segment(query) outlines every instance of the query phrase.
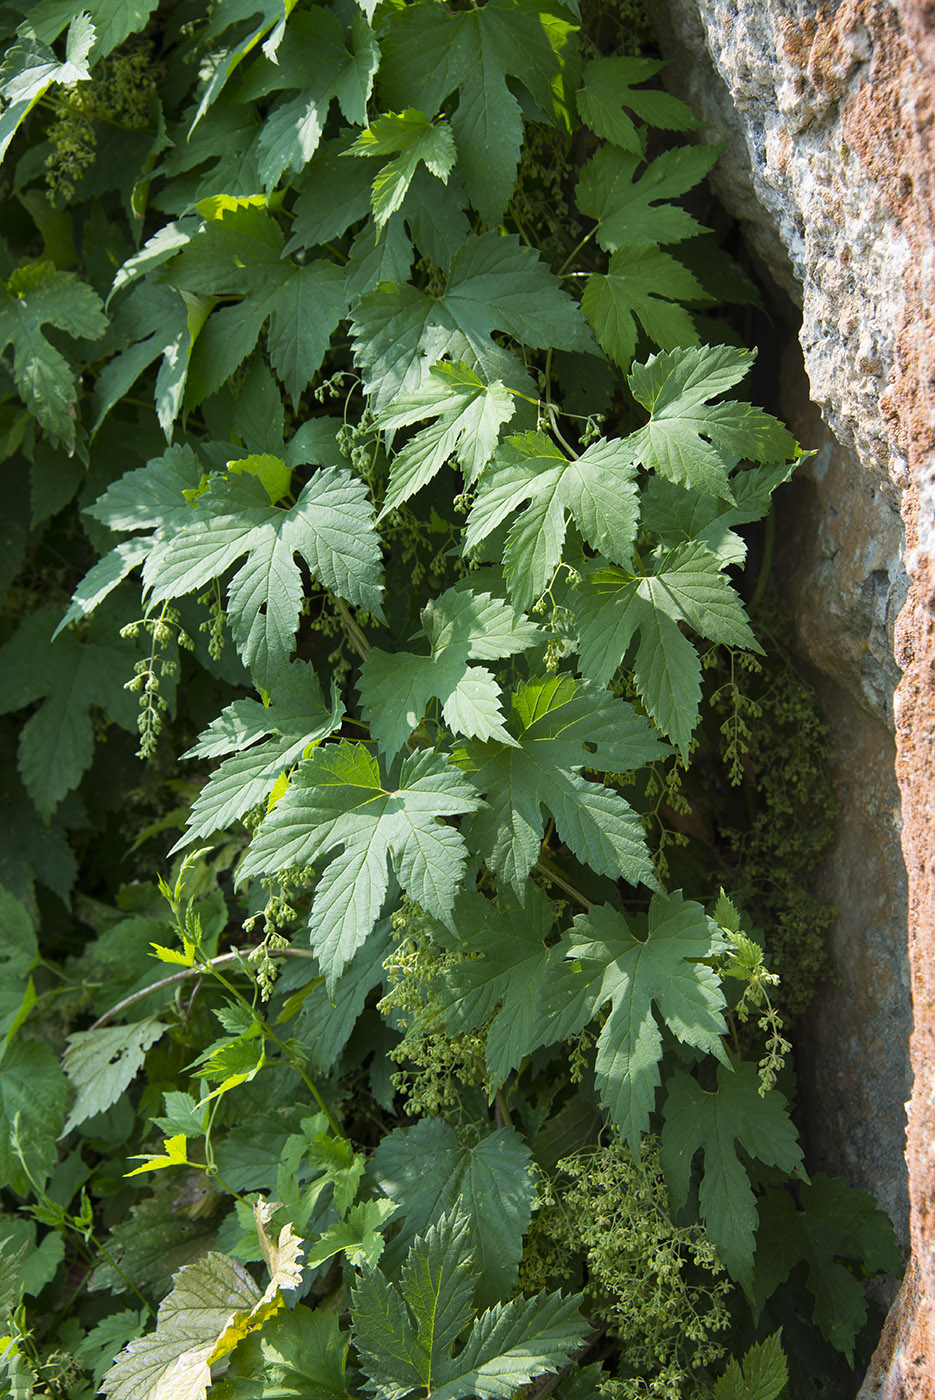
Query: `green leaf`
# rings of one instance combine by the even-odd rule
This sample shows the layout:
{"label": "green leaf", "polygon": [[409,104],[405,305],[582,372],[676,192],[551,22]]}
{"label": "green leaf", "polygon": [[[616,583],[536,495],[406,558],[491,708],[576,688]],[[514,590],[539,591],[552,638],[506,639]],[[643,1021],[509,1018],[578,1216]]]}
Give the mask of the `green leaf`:
{"label": "green leaf", "polygon": [[263,1038],[254,1034],[251,1026],[251,1031],[245,1034],[216,1042],[195,1061],[202,1076],[209,1081],[217,1081],[217,1087],[200,1101],[199,1107],[243,1084],[252,1082],[265,1063],[265,1042]]}
{"label": "green leaf", "polygon": [[690,1076],[677,1068],[668,1082],[661,1139],[661,1159],[675,1210],[680,1209],[687,1199],[694,1157],[701,1150],[705,1166],[699,1190],[699,1209],[708,1234],[731,1277],[749,1289],[752,1278],[757,1214],[756,1201],[738,1147],[748,1156],[789,1173],[799,1171],[803,1157],[784,1097],[775,1088],[762,1095],[756,1063],[738,1061],[733,1068],[718,1066],[716,1091],[708,1093]]}
{"label": "green leaf", "polygon": [[[262,56],[254,61],[237,92],[237,101],[250,103],[282,88],[297,89],[315,99],[320,108],[322,125],[327,117],[331,98],[336,97],[347,123],[363,126],[367,120],[367,107],[380,54],[373,32],[361,12],[351,15],[349,35],[332,10],[321,5],[297,10],[291,4],[288,28],[276,27],[281,37],[274,50],[265,43]],[[315,64],[310,72],[308,55],[314,52]]]}
{"label": "green leaf", "polygon": [[648,164],[640,176],[634,179],[642,157],[609,145],[600,147],[584,168],[577,190],[577,204],[582,213],[598,221],[597,240],[601,247],[612,253],[623,246],[638,244],[652,245],[676,243],[706,231],[682,206],[664,201],[683,194],[696,185],[706,176],[718,158],[719,148],[686,146],[668,150]]}
{"label": "green leaf", "polygon": [[770,1296],[799,1263],[806,1264],[805,1283],[814,1300],[814,1316],[825,1338],[853,1364],[855,1341],[867,1318],[867,1299],[861,1276],[882,1271],[898,1274],[903,1265],[890,1221],[870,1196],[849,1186],[845,1181],[819,1174],[800,1188],[801,1211],[786,1190],[769,1190],[758,1203],[757,1249],[752,1288],[753,1314],[758,1318]]}
{"label": "green leaf", "polygon": [[497,224],[512,193],[523,134],[521,107],[506,79],[517,77],[545,113],[552,109],[552,84],[559,71],[559,59],[552,47],[541,6],[528,0],[493,0],[481,8],[447,14],[428,2],[411,5],[393,15],[384,38],[381,78],[386,103],[397,110],[410,104],[426,112],[437,113],[456,89],[460,98],[450,121],[458,151],[458,168],[473,204],[489,228]]}
{"label": "green leaf", "polygon": [[411,1248],[401,1273],[400,1290],[408,1306],[417,1332],[420,1352],[424,1354],[422,1375],[429,1393],[435,1388],[435,1376],[443,1369],[446,1359],[464,1326],[471,1316],[474,1279],[470,1257],[465,1248],[470,1227],[467,1217],[453,1212],[441,1216],[437,1223],[425,1230],[421,1241],[423,1248]]}
{"label": "green leaf", "polygon": [[688,106],[670,94],[659,90],[636,90],[634,86],[656,76],[666,65],[662,62],[646,58],[610,57],[592,60],[584,68],[581,87],[576,98],[579,114],[596,135],[609,141],[638,157],[645,156],[644,140],[627,113],[631,112],[648,124],[664,130],[686,131],[695,129],[699,122]]}
{"label": "green leaf", "polygon": [[399,153],[396,159],[382,166],[373,179],[371,203],[377,228],[382,229],[391,215],[400,208],[419,164],[424,164],[430,173],[446,183],[456,158],[455,145],[448,122],[443,119],[434,121],[420,111],[409,108],[397,114],[391,113],[379,117],[360,133],[348,150],[347,155],[368,157]]}
{"label": "green leaf", "polygon": [[[433,1363],[437,1359],[430,1346],[433,1340],[431,1329],[425,1346],[398,1287],[391,1285],[377,1269],[359,1275],[352,1295],[354,1343],[363,1369],[377,1392],[387,1400],[399,1400],[421,1386],[431,1393]],[[440,1313],[443,1321],[456,1322],[459,1328],[470,1318],[471,1257],[465,1246],[467,1221],[453,1213],[416,1242],[413,1248],[413,1266],[423,1274],[423,1287],[431,1291],[420,1309],[420,1320],[425,1322],[425,1313]],[[460,1304],[460,1310],[452,1316],[453,1306]]]}
{"label": "green leaf", "polygon": [[381,618],[381,553],[365,486],[345,469],[320,470],[307,482],[290,510],[271,506],[261,481],[247,474],[213,478],[208,490],[198,497],[183,529],[156,539],[143,568],[144,589],[152,605],[184,595],[220,576],[246,554],[247,558],[228,584],[228,618],[238,651],[260,684],[270,685],[292,652],[301,607],[302,583],[296,553],[304,560],[313,577],[341,597]]}
{"label": "green leaf", "polygon": [[732,527],[760,519],[770,510],[773,491],[791,476],[796,464],[783,462],[759,467],[752,467],[736,474],[730,484],[735,501],[732,505],[663,477],[651,476],[641,495],[641,527],[658,536],[661,544],[668,548],[694,541],[703,544],[718,558],[722,565],[743,564],[746,558],[746,542]]}
{"label": "green leaf", "polygon": [[487,807],[471,821],[471,834],[496,874],[509,881],[521,899],[529,871],[538,858],[545,824],[543,806],[553,815],[559,839],[596,872],[656,887],[641,823],[627,803],[612,790],[583,778],[580,769],[621,772],[637,767],[659,755],[658,742],[647,721],[625,702],[605,695],[586,683],[565,675],[529,681],[514,693],[510,726],[516,745],[468,742],[455,756],[478,790],[487,794]]}
{"label": "green leaf", "polygon": [[538,627],[518,617],[508,604],[486,592],[475,592],[458,584],[429,603],[423,611],[421,633],[432,646],[428,656],[399,651],[388,653],[376,648],[369,652],[358,681],[362,713],[383,753],[392,758],[420,722],[432,697],[442,701],[442,717],[452,732],[486,740],[495,738],[508,745],[516,743],[504,728],[499,687],[489,669],[468,665],[469,660],[492,659],[518,654],[540,640]]}
{"label": "green leaf", "polygon": [[157,417],[167,439],[171,437],[172,426],[181,408],[193,347],[209,307],[208,302],[196,300],[189,307],[183,297],[169,287],[144,282],[125,297],[114,318],[114,331],[128,346],[107,362],[97,380],[94,392],[96,411],[92,434],[96,433],[107,415],[155,359],[163,358],[154,386]]}
{"label": "green leaf", "polygon": [[555,1372],[563,1367],[584,1342],[588,1332],[579,1310],[581,1295],[567,1298],[557,1293],[541,1293],[531,1298],[518,1298],[490,1309],[477,1320],[461,1352],[446,1366],[440,1388],[434,1392],[434,1400],[463,1400],[470,1395],[481,1400],[510,1400],[516,1391],[537,1376]]}
{"label": "green leaf", "polygon": [[436,421],[416,434],[391,460],[390,479],[380,519],[426,485],[450,458],[456,457],[467,483],[472,485],[488,462],[498,442],[501,428],[512,418],[515,410],[513,396],[498,380],[486,385],[464,362],[442,362],[433,366],[418,392],[400,395],[379,416],[377,423],[384,431],[404,427],[429,417]]}
{"label": "green leaf", "polygon": [[[8,1216],[0,1214],[0,1309],[0,1326],[5,1320],[4,1295],[15,1298],[15,1307],[23,1294],[36,1297],[55,1276],[64,1257],[64,1240],[62,1235],[54,1231],[48,1233],[37,1243],[35,1222],[22,1215]],[[15,1279],[7,1280],[7,1260],[15,1266]]]}
{"label": "green leaf", "polygon": [[75,16],[75,6],[69,3],[66,12],[53,37],[68,25],[65,62],[60,61],[46,42],[40,42],[35,31],[24,30],[20,38],[7,49],[0,67],[0,97],[5,99],[6,105],[0,117],[0,161],[5,154],[13,137],[24,119],[53,83],[69,88],[90,78],[88,56],[95,38],[95,31],[85,11]]}
{"label": "green leaf", "polygon": [[283,669],[271,684],[269,705],[248,698],[230,703],[183,758],[212,758],[230,754],[205,785],[192,807],[185,836],[178,842],[174,850],[225,828],[268,797],[279,775],[289,770],[309,747],[331,734],[339,726],[344,710],[339,697],[334,693],[330,710],[325,705],[315,670],[309,662],[293,662]]}
{"label": "green leaf", "polygon": [[639,510],[634,456],[625,441],[600,439],[571,461],[542,433],[529,433],[508,439],[482,476],[468,521],[463,548],[466,553],[490,535],[507,517],[530,502],[508,533],[504,554],[505,574],[515,606],[525,608],[548,588],[561,557],[568,513],[572,515],[587,543],[611,559],[628,563],[637,528]]}
{"label": "green leaf", "polygon": [[203,34],[203,39],[218,39],[233,25],[260,17],[260,23],[238,28],[236,37],[228,48],[220,48],[203,81],[199,104],[188,132],[189,138],[210,107],[217,101],[229,79],[265,37],[274,61],[277,48],[281,46],[284,26],[292,7],[279,0],[223,0],[213,8],[209,22]]}
{"label": "green leaf", "polygon": [[482,1304],[498,1298],[514,1289],[525,1232],[528,1228],[535,1191],[529,1149],[514,1128],[498,1129],[471,1148],[462,1147],[452,1129],[439,1118],[425,1118],[410,1128],[398,1128],[383,1138],[374,1155],[374,1169],[379,1186],[401,1207],[406,1223],[386,1248],[387,1267],[392,1270],[403,1259],[414,1238],[440,1222],[444,1213],[457,1208],[469,1223],[479,1276],[476,1284]]}
{"label": "green leaf", "polygon": [[391,216],[381,232],[373,221],[368,221],[354,239],[344,270],[345,291],[350,305],[355,305],[360,297],[385,283],[405,283],[410,273],[414,255],[401,212]]}
{"label": "green leaf", "polygon": [[368,1200],[351,1207],[346,1220],[336,1223],[317,1241],[306,1246],[306,1265],[311,1269],[343,1252],[352,1264],[374,1266],[381,1257],[384,1247],[383,1229],[398,1209],[392,1202]]}
{"label": "green leaf", "polygon": [[212,1251],[197,1262],[183,1267],[175,1276],[173,1289],[160,1304],[155,1332],[131,1341],[118,1356],[102,1381],[102,1392],[112,1400],[139,1400],[143,1397],[168,1397],[170,1380],[175,1394],[190,1400],[203,1400],[212,1379],[208,1360],[238,1313],[249,1314],[260,1300],[260,1290],[242,1265],[222,1254]]}
{"label": "green leaf", "polygon": [[726,346],[699,348],[659,353],[644,364],[635,366],[627,381],[636,401],[652,415],[648,423],[629,436],[626,442],[642,464],[668,478],[733,503],[727,473],[742,456],[758,462],[782,462],[798,454],[796,439],[773,417],[747,403],[732,401],[715,404],[710,401],[734,386],[748,373],[756,353]]}
{"label": "green leaf", "polygon": [[77,1353],[85,1367],[94,1371],[95,1390],[99,1390],[100,1382],[116,1353],[124,1348],[128,1342],[140,1336],[145,1329],[148,1318],[148,1310],[128,1308],[108,1315],[90,1329],[77,1348]]}
{"label": "green leaf", "polygon": [[23,1009],[28,1014],[28,1002],[34,999],[35,993],[30,999],[28,976],[38,958],[38,946],[35,921],[29,909],[25,903],[0,885],[0,1043],[15,1033],[24,1018]]}
{"label": "green leaf", "polygon": [[369,992],[383,980],[383,962],[389,951],[389,920],[378,922],[373,933],[345,967],[333,994],[329,995],[322,979],[304,999],[299,1013],[290,1029],[293,1037],[302,1044],[314,1072],[327,1075],[334,1069],[362,1011]]}
{"label": "green leaf", "polygon": [[109,1259],[98,1264],[87,1285],[89,1292],[105,1290],[118,1295],[127,1291],[129,1278],[157,1297],[163,1297],[171,1287],[172,1276],[185,1265],[205,1255],[215,1242],[216,1226],[212,1220],[191,1219],[176,1212],[172,1195],[146,1196],[131,1206],[127,1215],[116,1223],[105,1238]]}
{"label": "green leaf", "polygon": [[323,142],[297,182],[299,194],[294,207],[293,236],[284,249],[285,254],[327,243],[344,234],[349,227],[367,216],[370,206],[371,186],[374,172],[373,163],[344,158],[350,142],[343,138]]}
{"label": "green leaf", "polygon": [[39,882],[67,903],[77,872],[77,861],[68,839],[68,830],[60,818],[53,816],[51,821],[43,821],[21,784],[14,768],[6,765],[2,771],[5,799],[0,810],[0,883],[25,903],[31,910],[35,910],[35,881]]}
{"label": "green leaf", "polygon": [[72,595],[70,606],[59,622],[52,636],[52,641],[71,624],[77,622],[94,611],[133,570],[144,561],[149,548],[148,541],[132,538],[120,542],[90,569]]}
{"label": "green leaf", "polygon": [[636,936],[624,916],[606,904],[577,917],[559,947],[564,962],[554,961],[540,995],[537,1043],[549,1043],[576,1033],[610,1001],[612,1008],[599,1036],[595,1069],[598,1092],[635,1157],[639,1156],[641,1135],[647,1131],[660,1079],[659,1065],[663,1051],[660,1021],[684,1044],[692,1045],[728,1063],[720,1038],[726,1030],[722,1012],[725,1003],[716,974],[702,961],[717,951],[718,937],[701,906],[676,894],[652,896],[647,929]]}
{"label": "green leaf", "polygon": [[342,272],[331,263],[320,259],[299,266],[283,258],[283,233],[255,198],[231,199],[223,196],[199,203],[204,222],[175,256],[163,276],[185,296],[235,296],[243,299],[212,313],[200,334],[193,353],[187,393],[189,408],[222,385],[254,347],[263,325],[269,320],[268,348],[272,364],[295,404],[321,363],[336,325],[347,310]]}
{"label": "green leaf", "polygon": [[6,1384],[5,1395],[11,1400],[32,1400],[35,1394],[33,1383],[37,1378],[31,1367],[14,1343],[6,1344],[0,1354],[0,1380]]}
{"label": "green leaf", "polygon": [[268,190],[274,189],[286,171],[301,171],[311,159],[318,147],[323,130],[320,103],[303,93],[301,96],[277,103],[267,116],[257,141],[259,171],[264,187]]}
{"label": "green leaf", "polygon": [[63,1131],[65,1133],[114,1104],[132,1081],[144,1063],[146,1053],[162,1036],[166,1029],[165,1024],[150,1017],[129,1026],[112,1026],[72,1034],[68,1038],[63,1067],[76,1096]]}
{"label": "green leaf", "polygon": [[449,1400],[470,1396],[508,1399],[533,1377],[559,1368],[580,1343],[585,1332],[578,1308],[580,1298],[566,1299],[553,1293],[493,1307],[476,1320],[459,1355],[451,1356],[452,1347],[472,1315],[473,1257],[468,1238],[468,1220],[455,1208],[413,1241],[399,1284],[389,1283],[377,1269],[361,1275],[354,1290],[354,1339],[363,1370],[375,1390],[387,1400],[400,1400],[416,1389]]}
{"label": "green leaf", "polygon": [[206,1110],[199,1110],[196,1101],[186,1092],[168,1090],[164,1092],[165,1116],[152,1118],[152,1122],[167,1136],[182,1135],[195,1138],[202,1136],[206,1127],[207,1115]]}
{"label": "green leaf", "polygon": [[169,446],[161,457],[150,459],[145,466],[126,473],[109,487],[86,512],[96,520],[114,531],[155,530],[172,534],[185,527],[190,518],[191,508],[185,492],[198,489],[203,473],[203,465],[189,445]]}
{"label": "green leaf", "polygon": [[435,298],[410,286],[385,288],[362,297],[353,314],[354,353],[365,372],[366,389],[381,410],[399,395],[421,389],[424,356],[436,361],[449,351],[462,360],[467,348],[486,379],[504,378],[504,363],[511,360],[490,338],[495,331],[503,332],[521,343],[538,348],[587,349],[594,346],[579,309],[532,249],[522,246],[515,235],[503,236],[493,232],[470,237],[452,259],[446,290]]}
{"label": "green leaf", "polygon": [[551,957],[545,942],[552,930],[555,915],[551,904],[540,888],[528,882],[522,903],[508,886],[499,892],[496,904],[475,891],[464,891],[458,898],[453,913],[459,948],[477,955],[457,963],[443,974],[439,998],[447,1030],[454,1036],[480,1027],[493,1018],[486,1039],[486,1059],[492,1091],[520,1065],[525,1055],[539,1043],[536,1032],[540,1015],[540,999]]}
{"label": "green leaf", "polygon": [[18,1115],[23,1128],[41,1150],[44,1177],[48,1176],[57,1158],[55,1140],[60,1136],[68,1092],[68,1083],[51,1048],[37,1041],[16,1038],[5,1049],[0,1076],[0,1183],[23,1195],[29,1191],[29,1184],[10,1140]]}
{"label": "green leaf", "polygon": [[137,699],[124,690],[136,652],[133,645],[114,637],[114,619],[101,613],[91,622],[84,638],[69,630],[50,643],[58,618],[55,608],[42,608],[29,615],[0,652],[0,714],[20,709],[39,699],[42,706],[27,720],[20,733],[18,764],[23,783],[43,817],[49,817],[66,793],[75,788],[94,757],[92,707],[101,707],[112,721],[131,733],[136,731]]}
{"label": "green leaf", "polygon": [[659,729],[676,743],[685,761],[698,714],[701,696],[699,655],[689,639],[680,631],[679,622],[687,622],[699,635],[723,643],[761,652],[750,627],[738,594],[721,571],[724,564],[701,543],[689,543],[670,550],[657,550],[649,562],[652,572],[637,573],[615,568],[598,569],[583,580],[576,596],[582,673],[606,686],[635,638],[638,642],[631,662],[639,696]]}
{"label": "green leaf", "polygon": [[666,350],[698,344],[698,334],[690,315],[679,301],[707,301],[703,288],[679,261],[656,247],[623,247],[612,256],[607,274],[594,274],[588,279],[582,301],[582,308],[601,346],[623,371],[628,370],[637,344],[637,320],[650,340]]}
{"label": "green leaf", "polygon": [[467,196],[455,173],[443,185],[424,168],[418,167],[415,173],[400,212],[420,253],[438,268],[446,268],[470,234],[470,225],[465,211]]}
{"label": "green leaf", "polygon": [[211,1387],[219,1400],[318,1400],[346,1400],[348,1393],[345,1376],[348,1335],[340,1330],[336,1314],[325,1307],[312,1308],[299,1304],[291,1311],[278,1312],[260,1331],[245,1338],[233,1353],[225,1379]]}
{"label": "green leaf", "polygon": [[361,745],[345,741],[318,750],[301,764],[289,789],[257,833],[239,873],[239,880],[309,863],[336,850],[318,882],[309,921],[314,946],[331,994],[343,968],[371,933],[389,886],[388,859],[402,888],[430,913],[447,922],[467,857],[462,834],[436,819],[471,812],[481,805],[465,778],[441,756],[430,752],[415,753],[405,760],[397,783],[389,787],[374,757]]}
{"label": "green leaf", "polygon": [[51,326],[72,336],[99,339],[108,326],[100,300],[91,287],[80,281],[73,273],[57,271],[51,263],[37,263],[19,268],[0,292],[0,353],[13,344],[13,375],[20,395],[41,426],[61,439],[69,451],[74,449],[77,395],[76,377],[68,361],[43,334],[43,326]]}
{"label": "green leaf", "polygon": [[341,273],[332,263],[317,260],[293,271],[269,299],[268,306],[270,318],[267,344],[271,362],[293,402],[297,404],[302,393],[319,368],[330,343],[331,334],[345,314],[347,305]]}
{"label": "green leaf", "polygon": [[777,1400],[788,1381],[788,1368],[781,1344],[781,1331],[777,1331],[761,1343],[752,1345],[743,1358],[742,1363],[735,1359],[731,1361],[724,1373],[716,1382],[714,1390],[714,1400]]}
{"label": "green leaf", "polygon": [[[81,0],[81,11],[93,24],[93,47],[89,48],[91,61],[95,63],[123,43],[128,36],[141,30],[157,5],[157,0]],[[20,30],[47,44],[51,44],[68,25],[76,25],[74,0],[40,0],[30,7],[27,20]]]}

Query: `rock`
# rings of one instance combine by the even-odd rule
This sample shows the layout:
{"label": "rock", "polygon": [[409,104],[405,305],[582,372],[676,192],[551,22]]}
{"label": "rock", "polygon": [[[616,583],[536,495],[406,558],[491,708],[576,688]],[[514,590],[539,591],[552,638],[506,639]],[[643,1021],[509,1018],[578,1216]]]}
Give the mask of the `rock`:
{"label": "rock", "polygon": [[795,642],[833,737],[832,777],[841,812],[833,842],[816,880],[816,890],[837,912],[828,934],[838,984],[822,986],[797,1030],[800,1112],[810,1168],[841,1176],[874,1196],[891,1217],[902,1245],[909,1243],[908,1181],[905,1161],[906,1103],[911,1091],[909,1044],[912,1028],[907,937],[907,877],[900,844],[900,793],[896,782],[893,695],[901,675],[894,659],[894,627],[909,585],[902,564],[903,522],[876,483],[835,439],[810,402],[798,347],[790,347],[783,363],[781,408],[800,440],[818,451],[776,501],[776,569],[793,622]]}
{"label": "rock", "polygon": [[[857,1014],[827,1033],[813,1027],[817,1057],[808,1088],[840,1119],[856,1171],[876,1110],[893,1139],[899,1076],[883,1077],[865,1094],[829,1056],[853,1043],[872,1008],[875,975],[883,967],[886,997],[896,996],[901,975],[885,908],[860,926],[860,957],[843,941],[849,917],[865,906],[877,881],[894,880],[892,859],[881,854],[874,876],[860,868],[859,845],[886,828],[886,782],[869,792],[866,769],[885,774],[890,762],[883,725],[894,723],[908,901],[908,953],[912,999],[912,1092],[907,1139],[911,1262],[861,1393],[863,1400],[935,1395],[935,820],[935,142],[935,6],[928,0],[833,0],[819,7],[795,0],[662,0],[654,9],[662,50],[674,60],[667,79],[709,124],[708,137],[726,143],[714,182],[722,201],[743,224],[750,246],[774,284],[802,308],[800,340],[811,393],[836,441],[814,465],[789,527],[787,570],[801,644],[826,679],[826,697],[840,737],[839,773],[850,787],[846,843],[836,853],[840,949],[857,970],[829,1017],[844,1016],[849,998]],[[869,1064],[905,1031],[882,1015],[863,1039]],[[908,592],[891,633],[892,613],[906,587],[895,564],[894,507],[903,518]],[[878,1195],[895,1190],[896,1175],[877,1160]],[[893,659],[904,673],[890,705]]]}

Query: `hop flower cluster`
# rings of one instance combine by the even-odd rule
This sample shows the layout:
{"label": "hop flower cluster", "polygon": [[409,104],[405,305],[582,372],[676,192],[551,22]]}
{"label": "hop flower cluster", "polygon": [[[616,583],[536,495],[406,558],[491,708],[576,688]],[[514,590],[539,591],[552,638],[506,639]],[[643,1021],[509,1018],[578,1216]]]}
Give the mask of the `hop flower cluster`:
{"label": "hop flower cluster", "polygon": [[657,1139],[646,1136],[638,1162],[621,1142],[585,1149],[558,1162],[557,1178],[544,1193],[544,1205],[534,1219],[520,1276],[523,1289],[547,1287],[551,1275],[568,1278],[575,1254],[583,1254],[586,1273],[585,1300],[590,1316],[601,1319],[621,1342],[623,1365],[619,1377],[608,1379],[604,1393],[615,1400],[684,1400],[709,1393],[700,1372],[724,1356],[721,1335],[730,1322],[726,1299],[732,1286],[702,1225],[678,1226],[671,1221]]}
{"label": "hop flower cluster", "polygon": [[169,701],[161,691],[166,680],[174,680],[178,674],[177,647],[192,651],[195,643],[181,625],[180,613],[166,604],[157,617],[145,617],[123,627],[119,634],[125,638],[138,638],[142,632],[151,638],[150,656],[135,662],[133,678],[125,684],[125,689],[140,695],[140,710],[137,723],[140,736],[138,756],[145,759],[152,757],[169,708]]}
{"label": "hop flower cluster", "polygon": [[91,80],[61,91],[56,98],[56,110],[46,134],[52,150],[46,160],[46,182],[53,203],[60,207],[74,200],[79,180],[96,159],[98,151],[98,126],[104,124],[131,131],[144,131],[152,121],[150,97],[158,88],[162,74],[160,66],[153,63],[150,45],[142,45],[131,51],[111,56],[98,65]]}

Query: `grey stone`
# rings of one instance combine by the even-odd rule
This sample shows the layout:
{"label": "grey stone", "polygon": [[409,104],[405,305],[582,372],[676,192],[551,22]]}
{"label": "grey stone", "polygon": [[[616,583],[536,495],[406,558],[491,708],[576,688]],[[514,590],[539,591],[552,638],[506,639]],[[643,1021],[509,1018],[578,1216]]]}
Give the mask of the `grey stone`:
{"label": "grey stone", "polygon": [[899,497],[909,477],[888,427],[885,395],[894,358],[908,243],[854,148],[851,109],[874,64],[874,44],[858,3],[823,9],[824,29],[816,25],[816,7],[786,0],[666,0],[655,11],[662,50],[672,61],[665,80],[706,122],[705,138],[725,145],[712,182],[777,294],[801,308],[800,352],[786,355],[782,383],[784,414],[804,446],[819,449],[777,507],[777,571],[793,620],[798,650],[817,688],[834,737],[833,770],[843,815],[817,886],[838,911],[829,937],[839,983],[823,988],[797,1032],[804,1127],[812,1164],[872,1193],[891,1216],[904,1246],[909,1243],[909,1202],[905,1159],[906,1102],[911,1090],[909,1043],[912,1026],[906,869],[900,845],[900,796],[895,773],[893,695],[901,674],[894,657],[894,626],[907,591]]}

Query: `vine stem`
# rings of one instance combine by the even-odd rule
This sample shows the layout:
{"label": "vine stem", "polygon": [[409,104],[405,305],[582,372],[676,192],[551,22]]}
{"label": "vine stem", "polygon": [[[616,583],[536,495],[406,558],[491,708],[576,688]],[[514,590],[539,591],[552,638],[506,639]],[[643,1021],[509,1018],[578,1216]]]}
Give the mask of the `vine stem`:
{"label": "vine stem", "polygon": [[495,1096],[495,1105],[497,1124],[498,1128],[511,1125],[512,1121],[510,1113],[504,1096],[502,1090],[498,1090]]}
{"label": "vine stem", "polygon": [[775,512],[771,509],[766,518],[763,545],[763,554],[755,588],[749,604],[749,611],[751,615],[755,613],[761,604],[768,588],[773,562],[776,532]]}
{"label": "vine stem", "polygon": [[594,902],[578,891],[546,857],[541,855],[534,868],[542,874],[547,880],[561,888],[585,909],[590,909]]}
{"label": "vine stem", "polygon": [[[65,1208],[52,1201],[44,1189],[37,1183],[23,1154],[18,1152],[20,1164],[37,1198],[46,1208],[50,1208],[58,1217],[59,1223],[79,1236],[85,1246],[92,1242],[94,1247],[126,1285],[128,1290],[136,1294],[149,1315],[153,1317],[153,1308],[135,1283],[123,1270],[103,1243],[98,1240],[93,1229],[93,1218],[89,1229],[85,1230]],[[88,1265],[94,1261],[85,1249]]]}
{"label": "vine stem", "polygon": [[360,628],[353,618],[349,609],[343,600],[333,595],[336,610],[341,618],[351,642],[361,659],[365,661],[369,655],[370,645]]}
{"label": "vine stem", "polygon": [[[256,1021],[264,1035],[278,1047],[287,1062],[299,1076],[315,1100],[326,1119],[335,1137],[346,1140],[346,1136],[329,1109],[315,1082],[308,1073],[295,1052],[289,1049],[265,1018],[258,1015],[253,1006],[233,984],[227,980],[214,963],[206,963],[201,966],[203,971],[210,970],[211,974],[228,992]],[[235,952],[234,957],[238,960],[243,959],[243,954]],[[300,952],[304,950],[281,950]]]}
{"label": "vine stem", "polygon": [[551,369],[553,353],[553,347],[548,348],[544,373],[545,407],[553,433],[573,461],[578,455],[562,434],[559,426],[557,413],[551,398]]}
{"label": "vine stem", "polygon": [[[98,1030],[126,1009],[144,999],[152,993],[178,983],[191,977],[203,976],[206,968],[202,965],[185,968],[176,973],[157,981],[125,998],[107,1011],[93,1023],[89,1030]],[[209,960],[209,967],[222,966],[248,956],[257,949],[245,949],[227,953]],[[283,955],[309,959],[315,959],[315,955],[311,950],[289,949],[276,950]]]}
{"label": "vine stem", "polygon": [[597,226],[583,236],[569,254],[558,271],[557,276],[563,276],[572,262],[585,245],[591,240],[597,230]]}

